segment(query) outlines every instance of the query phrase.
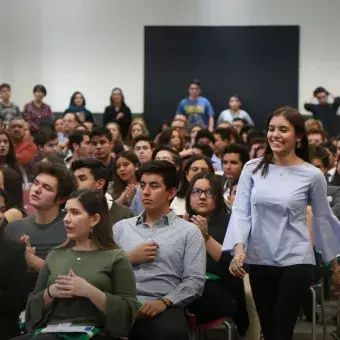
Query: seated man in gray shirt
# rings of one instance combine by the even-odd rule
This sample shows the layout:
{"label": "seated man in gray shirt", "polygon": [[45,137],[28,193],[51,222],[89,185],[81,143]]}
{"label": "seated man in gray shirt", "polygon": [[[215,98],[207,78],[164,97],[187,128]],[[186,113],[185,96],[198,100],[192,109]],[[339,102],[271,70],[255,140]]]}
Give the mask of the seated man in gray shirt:
{"label": "seated man in gray shirt", "polygon": [[150,161],[142,166],[141,171],[140,192],[145,211],[139,216],[121,221],[114,225],[113,230],[115,242],[129,254],[136,278],[137,298],[142,305],[138,311],[137,319],[129,336],[129,340],[145,339],[188,340],[189,334],[183,307],[196,299],[202,293],[205,281],[206,257],[206,252],[202,235],[196,226],[176,216],[170,208],[170,202],[176,195],[178,184],[178,178],[175,166],[168,161]]}
{"label": "seated man in gray shirt", "polygon": [[33,290],[38,273],[44,264],[44,260],[50,251],[61,244],[66,240],[66,231],[63,221],[64,213],[60,212],[60,206],[66,201],[68,197],[76,188],[76,182],[74,177],[64,166],[48,161],[44,161],[37,164],[34,180],[30,189],[29,203],[36,209],[36,214],[8,224],[5,231],[10,236],[14,239],[21,240],[26,246],[26,262],[31,271],[29,288]]}

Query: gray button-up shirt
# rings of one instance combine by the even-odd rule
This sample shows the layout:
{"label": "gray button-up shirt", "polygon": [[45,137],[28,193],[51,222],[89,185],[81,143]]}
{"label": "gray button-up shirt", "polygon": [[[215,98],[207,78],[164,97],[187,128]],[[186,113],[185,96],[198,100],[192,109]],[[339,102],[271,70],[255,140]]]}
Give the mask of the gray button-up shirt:
{"label": "gray button-up shirt", "polygon": [[157,256],[155,261],[150,262],[133,266],[136,281],[137,295],[138,301],[144,302],[154,300],[158,298],[164,298],[168,299],[175,305],[185,305],[191,302],[201,295],[203,290],[205,281],[206,259],[206,251],[203,239],[200,230],[193,224],[181,218],[177,217],[172,210],[168,215],[164,215],[151,227],[145,223],[143,214],[132,218],[123,220],[114,225],[113,232],[115,242],[125,251],[129,252],[144,243],[153,241],[157,243],[158,247]]}

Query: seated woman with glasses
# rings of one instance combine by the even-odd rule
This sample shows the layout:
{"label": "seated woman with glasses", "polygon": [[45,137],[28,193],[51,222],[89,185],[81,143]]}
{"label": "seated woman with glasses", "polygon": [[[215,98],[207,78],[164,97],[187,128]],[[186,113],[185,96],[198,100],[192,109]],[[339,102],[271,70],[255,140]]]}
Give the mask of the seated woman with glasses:
{"label": "seated woman with glasses", "polygon": [[[81,332],[90,331],[95,339],[112,339],[127,335],[133,325],[137,310],[136,291],[136,285],[131,264],[125,253],[117,247],[113,240],[107,203],[104,195],[97,190],[78,190],[71,195],[66,204],[64,221],[67,233],[67,241],[49,254],[41,271],[35,288],[29,297],[26,312],[26,327],[29,333],[14,339],[27,340],[31,339],[42,340],[57,340],[63,335],[69,336],[74,326],[81,326]],[[62,329],[51,326],[68,323]],[[46,330],[41,330],[48,327],[51,331],[46,334]]]}
{"label": "seated woman with glasses", "polygon": [[177,216],[181,216],[183,217],[186,213],[185,198],[187,194],[187,190],[190,182],[193,177],[198,173],[203,172],[207,172],[214,173],[214,169],[210,159],[202,155],[194,155],[189,158],[184,166],[183,171],[183,177],[181,180],[181,185],[178,191],[177,195],[173,200],[170,206],[174,211]]}
{"label": "seated woman with glasses", "polygon": [[233,317],[238,329],[240,336],[244,336],[249,324],[248,316],[246,307],[244,287],[242,281],[238,280],[229,273],[227,269],[232,258],[230,254],[226,252],[222,252],[222,244],[229,221],[230,215],[224,200],[222,187],[219,180],[214,174],[207,172],[202,172],[195,175],[190,182],[186,199],[186,207],[188,214],[186,218],[193,223],[200,229],[206,245],[207,252],[206,279],[207,279],[202,296],[196,300],[188,307],[188,311],[196,316],[197,324],[204,324],[223,317]]}

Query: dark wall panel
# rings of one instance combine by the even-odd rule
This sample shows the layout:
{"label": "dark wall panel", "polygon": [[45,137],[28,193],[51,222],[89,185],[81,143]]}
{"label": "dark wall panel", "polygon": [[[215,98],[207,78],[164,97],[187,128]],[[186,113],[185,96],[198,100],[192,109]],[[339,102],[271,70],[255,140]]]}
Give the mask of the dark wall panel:
{"label": "dark wall panel", "polygon": [[144,98],[144,116],[153,135],[165,119],[172,119],[180,100],[187,96],[187,87],[188,81],[194,78],[200,78],[203,94],[212,102],[217,119],[220,112],[228,106],[228,98],[233,94],[237,93],[243,98],[245,110],[249,112],[258,126],[263,128],[267,114],[280,106],[287,105],[298,106],[299,40],[299,26],[217,27],[156,27],[145,27],[145,75]]}

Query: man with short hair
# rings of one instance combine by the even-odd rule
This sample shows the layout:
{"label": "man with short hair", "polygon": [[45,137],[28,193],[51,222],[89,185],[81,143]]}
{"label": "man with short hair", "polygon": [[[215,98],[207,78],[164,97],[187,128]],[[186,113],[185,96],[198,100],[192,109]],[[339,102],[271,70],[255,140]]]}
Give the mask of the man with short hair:
{"label": "man with short hair", "polygon": [[242,145],[234,143],[226,147],[223,153],[222,160],[223,175],[222,179],[222,183],[225,198],[228,199],[231,193],[232,188],[235,183],[237,183],[242,171],[243,167],[249,160],[249,154],[247,149]]}
{"label": "man with short hair", "polygon": [[105,127],[97,127],[92,130],[90,138],[92,147],[92,152],[95,158],[100,161],[104,163],[110,171],[110,175],[114,174],[115,170],[115,163],[114,159],[111,154],[114,144],[111,132]]}
{"label": "man with short hair", "polygon": [[13,142],[15,151],[19,164],[24,167],[26,166],[33,160],[37,153],[37,146],[32,142],[25,139],[25,122],[23,118],[19,117],[15,117],[10,120],[9,125],[9,134]]}
{"label": "man with short hair", "polygon": [[207,98],[200,96],[201,90],[200,81],[197,79],[195,79],[190,82],[188,87],[189,97],[184,99],[179,103],[175,116],[181,116],[185,115],[187,118],[187,129],[190,131],[192,127],[196,125],[200,125],[212,131],[214,130],[214,111],[210,102]]}
{"label": "man with short hair", "polygon": [[58,137],[56,132],[50,128],[43,128],[34,136],[34,141],[38,149],[38,153],[36,156],[25,169],[29,182],[33,181],[33,176],[36,165],[43,159],[51,155],[56,155],[58,148]]}
{"label": "man with short hair", "polygon": [[91,154],[91,146],[89,133],[85,131],[74,131],[69,137],[68,143],[70,152],[73,154],[65,159],[65,163],[67,168],[70,168],[73,162],[79,159],[84,158],[89,158]]}
{"label": "man with short hair", "polygon": [[307,132],[307,136],[309,144],[310,145],[318,146],[326,142],[327,138],[327,135],[325,131],[320,129],[315,130],[314,128],[314,130],[310,130]]}
{"label": "man with short hair", "polygon": [[78,189],[88,189],[97,190],[105,194],[111,218],[112,225],[124,219],[133,217],[134,215],[130,209],[124,205],[115,202],[115,201],[109,193],[107,193],[107,189],[110,181],[110,175],[109,171],[105,165],[98,160],[89,158],[87,159],[79,159],[72,162],[71,168],[73,173],[77,180]]}
{"label": "man with short hair", "polygon": [[63,117],[63,133],[64,137],[68,138],[68,136],[72,134],[76,129],[77,126],[81,124],[81,123],[78,116],[74,113],[70,112],[66,112]]}
{"label": "man with short hair", "polygon": [[[34,180],[30,189],[29,202],[36,210],[36,214],[11,223],[6,228],[6,233],[11,237],[15,239],[20,240],[26,244],[26,260],[28,267],[32,269],[38,273],[44,264],[44,260],[50,251],[61,244],[66,240],[66,231],[63,221],[64,213],[60,212],[60,207],[67,199],[72,192],[76,189],[76,182],[74,176],[63,166],[49,162],[41,162],[37,164]],[[32,276],[32,290],[38,274]]]}
{"label": "man with short hair", "polygon": [[235,129],[236,129],[239,134],[240,134],[240,132],[245,125],[247,125],[248,122],[244,119],[239,117],[237,117],[233,119],[233,124],[232,124]]}
{"label": "man with short hair", "polygon": [[202,294],[205,281],[206,252],[202,235],[197,227],[183,219],[176,216],[174,211],[170,210],[170,203],[176,195],[178,184],[178,178],[175,166],[167,161],[151,161],[141,167],[141,196],[145,211],[139,216],[118,222],[113,228],[115,242],[128,253],[135,273],[137,293],[137,299],[143,305],[139,308],[137,319],[129,336],[129,340],[145,339],[182,340],[187,340],[189,335],[184,308]]}
{"label": "man with short hair", "polygon": [[152,158],[153,147],[153,143],[150,137],[149,137],[141,135],[136,137],[133,141],[133,150],[137,157],[138,157],[140,164],[143,164],[151,160]]}
{"label": "man with short hair", "polygon": [[15,104],[11,102],[11,88],[10,84],[6,83],[4,83],[0,85],[0,96],[1,100],[0,107],[0,125],[3,127],[7,127],[9,123],[10,120],[15,117],[20,116],[20,112],[19,107]]}

